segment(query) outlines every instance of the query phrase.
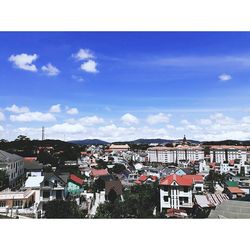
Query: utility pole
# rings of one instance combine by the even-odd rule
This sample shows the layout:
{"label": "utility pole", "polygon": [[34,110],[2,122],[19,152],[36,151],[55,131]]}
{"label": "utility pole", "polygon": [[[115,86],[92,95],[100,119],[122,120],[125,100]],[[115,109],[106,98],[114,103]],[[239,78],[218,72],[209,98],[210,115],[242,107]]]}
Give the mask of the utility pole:
{"label": "utility pole", "polygon": [[45,131],[44,133],[45,129],[44,131],[44,125],[42,128],[42,141],[44,141],[44,135]]}

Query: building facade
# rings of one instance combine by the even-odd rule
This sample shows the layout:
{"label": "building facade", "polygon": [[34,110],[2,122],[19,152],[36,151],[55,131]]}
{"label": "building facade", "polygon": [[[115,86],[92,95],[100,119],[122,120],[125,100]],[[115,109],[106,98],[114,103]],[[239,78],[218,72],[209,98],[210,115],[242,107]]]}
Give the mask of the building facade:
{"label": "building facade", "polygon": [[172,174],[160,180],[160,212],[171,208],[176,209],[191,209],[193,206],[193,194],[203,193],[203,177],[200,175],[187,175],[179,176],[175,174]]}
{"label": "building facade", "polygon": [[15,154],[11,154],[7,152],[0,150],[0,169],[5,170],[9,177],[9,186],[11,187],[15,187],[17,183],[22,177],[24,174],[24,161],[22,157]]}
{"label": "building facade", "polygon": [[243,146],[233,146],[224,145],[220,146],[211,146],[210,149],[210,158],[211,162],[221,163],[228,162],[232,160],[234,160],[239,159],[241,164],[244,164],[247,160],[247,147]]}
{"label": "building facade", "polygon": [[196,161],[203,160],[204,158],[204,151],[202,147],[198,146],[179,145],[176,147],[152,147],[148,148],[148,156],[149,162],[164,163],[174,163],[179,164],[180,161]]}

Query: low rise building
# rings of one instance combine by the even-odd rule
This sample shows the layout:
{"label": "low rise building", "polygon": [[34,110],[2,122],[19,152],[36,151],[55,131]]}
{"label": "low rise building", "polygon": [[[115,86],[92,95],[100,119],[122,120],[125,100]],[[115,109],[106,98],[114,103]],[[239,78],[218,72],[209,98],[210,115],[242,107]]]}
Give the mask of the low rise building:
{"label": "low rise building", "polygon": [[28,189],[24,191],[12,191],[9,189],[3,190],[5,191],[0,192],[0,211],[2,212],[6,212],[6,209],[12,209],[10,208],[21,209],[30,207],[34,204],[35,200],[35,191]]}
{"label": "low rise building", "polygon": [[159,182],[160,188],[160,211],[163,212],[168,209],[172,208],[173,209],[191,209],[193,206],[193,194],[203,193],[203,176],[199,175],[187,175],[179,176],[174,174],[164,177],[166,178],[161,179],[160,184]]}
{"label": "low rise building", "polygon": [[117,152],[125,152],[130,150],[130,148],[128,144],[120,145],[118,145],[112,144],[109,148],[110,151]]}

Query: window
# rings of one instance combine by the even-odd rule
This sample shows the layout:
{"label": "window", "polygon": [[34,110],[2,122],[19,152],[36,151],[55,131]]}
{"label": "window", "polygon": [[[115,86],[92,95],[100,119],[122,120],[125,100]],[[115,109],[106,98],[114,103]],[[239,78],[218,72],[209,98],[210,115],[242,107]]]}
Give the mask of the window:
{"label": "window", "polygon": [[44,186],[49,186],[49,181],[45,180],[44,182]]}
{"label": "window", "polygon": [[201,191],[201,187],[197,187],[195,188],[197,192],[200,192]]}
{"label": "window", "polygon": [[163,196],[164,202],[168,202],[169,201],[169,197],[168,196],[164,196],[164,198]]}
{"label": "window", "polygon": [[183,191],[186,192],[190,191],[189,190],[189,188],[188,187],[184,187]]}
{"label": "window", "polygon": [[22,207],[23,203],[23,201],[21,200],[14,200],[13,205],[15,207]]}
{"label": "window", "polygon": [[6,205],[6,201],[0,201],[0,207],[5,207]]}
{"label": "window", "polygon": [[50,196],[50,191],[43,191],[43,198],[49,198]]}
{"label": "window", "polygon": [[169,190],[168,186],[164,186],[163,189],[163,190],[167,192]]}

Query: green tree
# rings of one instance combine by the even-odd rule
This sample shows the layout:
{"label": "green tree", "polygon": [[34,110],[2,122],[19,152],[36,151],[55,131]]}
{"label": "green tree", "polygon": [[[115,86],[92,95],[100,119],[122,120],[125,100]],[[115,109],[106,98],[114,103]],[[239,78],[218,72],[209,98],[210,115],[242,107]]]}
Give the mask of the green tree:
{"label": "green tree", "polygon": [[113,202],[107,202],[99,206],[96,213],[95,218],[154,218],[153,212],[155,207],[159,207],[159,195],[158,191],[157,184],[152,185],[148,185],[134,186],[130,189],[125,191],[123,195],[125,201],[121,201],[117,199]]}
{"label": "green tree", "polygon": [[15,140],[16,141],[30,141],[30,138],[26,137],[28,136],[23,135],[19,135]]}
{"label": "green tree", "polygon": [[44,204],[45,216],[47,218],[83,218],[84,216],[82,212],[80,211],[78,206],[75,201],[71,201],[67,200],[68,201],[58,200],[55,200],[51,201],[47,202],[49,203]]}

